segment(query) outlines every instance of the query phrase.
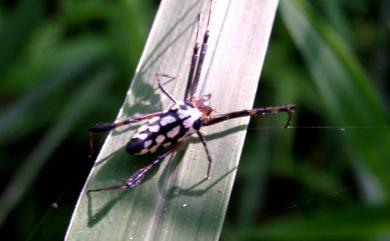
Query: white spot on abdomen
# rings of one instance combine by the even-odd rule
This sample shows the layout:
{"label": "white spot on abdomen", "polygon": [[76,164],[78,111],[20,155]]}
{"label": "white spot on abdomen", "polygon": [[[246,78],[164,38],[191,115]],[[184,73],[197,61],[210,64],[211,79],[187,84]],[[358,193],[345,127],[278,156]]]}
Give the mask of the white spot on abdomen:
{"label": "white spot on abdomen", "polygon": [[153,140],[148,140],[144,142],[144,148],[147,148],[151,145],[152,141]]}
{"label": "white spot on abdomen", "polygon": [[156,140],[157,144],[160,144],[165,140],[165,136],[161,135],[157,136]]}
{"label": "white spot on abdomen", "polygon": [[191,114],[190,111],[185,111],[181,110],[183,111],[178,111],[178,114],[180,119],[184,119],[190,115]]}
{"label": "white spot on abdomen", "polygon": [[173,139],[174,138],[176,137],[180,130],[180,126],[176,126],[176,127],[169,131],[167,134],[168,137]]}
{"label": "white spot on abdomen", "polygon": [[149,126],[149,131],[154,132],[158,132],[160,128],[160,126],[158,125],[152,125],[154,126]]}
{"label": "white spot on abdomen", "polygon": [[183,125],[187,128],[192,128],[195,120],[191,117],[187,119],[183,122]]}
{"label": "white spot on abdomen", "polygon": [[168,115],[166,116],[162,118],[161,118],[160,122],[162,126],[164,126],[170,123],[172,123],[176,121],[176,118],[172,117],[174,116]]}
{"label": "white spot on abdomen", "polygon": [[201,113],[198,109],[194,108],[191,108],[187,110],[181,110],[178,112],[179,116],[187,116],[188,118],[183,121],[183,126],[184,124],[185,128],[189,128],[189,129],[193,130],[193,126],[195,122],[196,121],[201,118]]}
{"label": "white spot on abdomen", "polygon": [[133,138],[137,138],[143,140],[147,139],[148,135],[145,133],[139,134],[141,133],[136,133],[133,137]]}

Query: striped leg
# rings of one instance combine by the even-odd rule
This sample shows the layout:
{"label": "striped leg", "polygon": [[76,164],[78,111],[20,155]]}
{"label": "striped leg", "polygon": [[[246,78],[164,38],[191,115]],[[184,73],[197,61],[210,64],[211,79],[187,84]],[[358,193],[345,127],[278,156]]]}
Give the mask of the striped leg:
{"label": "striped leg", "polygon": [[257,108],[249,110],[243,110],[220,115],[212,117],[205,121],[204,120],[203,126],[207,126],[211,125],[231,119],[249,116],[265,115],[277,113],[282,112],[287,112],[288,114],[288,120],[285,126],[283,127],[287,128],[289,125],[291,121],[291,114],[294,109],[295,109],[295,105],[293,104],[289,104],[285,105],[279,106],[274,106],[263,108]]}
{"label": "striped leg", "polygon": [[[214,1],[210,0],[210,4],[207,21],[206,26],[206,30],[204,34],[201,46],[198,42],[198,38],[199,32],[200,27],[201,15],[198,15],[198,20],[196,39],[196,43],[194,49],[194,53],[192,59],[190,71],[188,79],[188,84],[185,97],[186,100],[193,98],[197,90],[198,85],[204,60],[207,51],[209,35],[209,26],[212,9],[213,2]],[[198,52],[200,47],[200,53]]]}
{"label": "striped leg", "polygon": [[197,65],[199,57],[199,52],[200,44],[198,41],[198,39],[200,28],[201,14],[199,14],[197,18],[196,38],[195,39],[196,42],[193,51],[193,56],[192,54],[191,64],[187,81],[187,85],[185,95],[185,100],[188,100],[190,97],[191,90],[192,88],[192,84],[194,79],[194,75]]}

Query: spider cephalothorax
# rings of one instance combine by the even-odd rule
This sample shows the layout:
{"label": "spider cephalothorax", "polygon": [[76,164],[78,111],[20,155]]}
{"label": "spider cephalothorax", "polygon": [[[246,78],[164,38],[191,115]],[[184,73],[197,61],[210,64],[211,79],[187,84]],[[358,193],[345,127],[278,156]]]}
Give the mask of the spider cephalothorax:
{"label": "spider cephalothorax", "polygon": [[203,96],[199,99],[193,98],[192,97],[191,102],[201,113],[202,111],[202,119],[208,119],[210,114],[215,110],[211,107],[210,101],[211,95],[212,94],[208,94]]}

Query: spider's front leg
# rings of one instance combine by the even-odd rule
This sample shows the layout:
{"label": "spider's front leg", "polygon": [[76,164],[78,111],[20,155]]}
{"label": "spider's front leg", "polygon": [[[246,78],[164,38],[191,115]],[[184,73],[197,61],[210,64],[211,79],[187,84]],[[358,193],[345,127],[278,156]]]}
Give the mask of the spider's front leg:
{"label": "spider's front leg", "polygon": [[175,103],[177,103],[176,99],[164,89],[161,83],[161,77],[167,78],[170,82],[170,80],[174,80],[175,78],[175,77],[165,74],[157,73],[156,75],[156,79],[158,86],[163,93],[171,100]]}
{"label": "spider's front leg", "polygon": [[276,106],[272,106],[264,108],[256,108],[248,110],[243,110],[229,113],[216,116],[210,118],[204,121],[203,126],[207,126],[211,125],[228,120],[236,118],[244,117],[249,116],[253,116],[273,114],[277,113],[284,112],[288,113],[288,119],[285,126],[283,127],[287,128],[289,125],[291,121],[292,116],[291,114],[295,108],[295,104],[288,104],[286,105]]}

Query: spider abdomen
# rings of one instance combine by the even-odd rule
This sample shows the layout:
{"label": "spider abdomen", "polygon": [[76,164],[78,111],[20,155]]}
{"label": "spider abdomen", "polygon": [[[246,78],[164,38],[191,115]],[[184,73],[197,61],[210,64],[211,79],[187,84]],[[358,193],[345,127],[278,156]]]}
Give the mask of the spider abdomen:
{"label": "spider abdomen", "polygon": [[188,137],[201,127],[201,112],[190,104],[181,102],[174,105],[166,111],[162,112],[160,115],[153,118],[143,125],[138,128],[129,141],[126,146],[126,149],[129,154],[141,155],[155,152],[161,148],[167,148],[183,140]]}

